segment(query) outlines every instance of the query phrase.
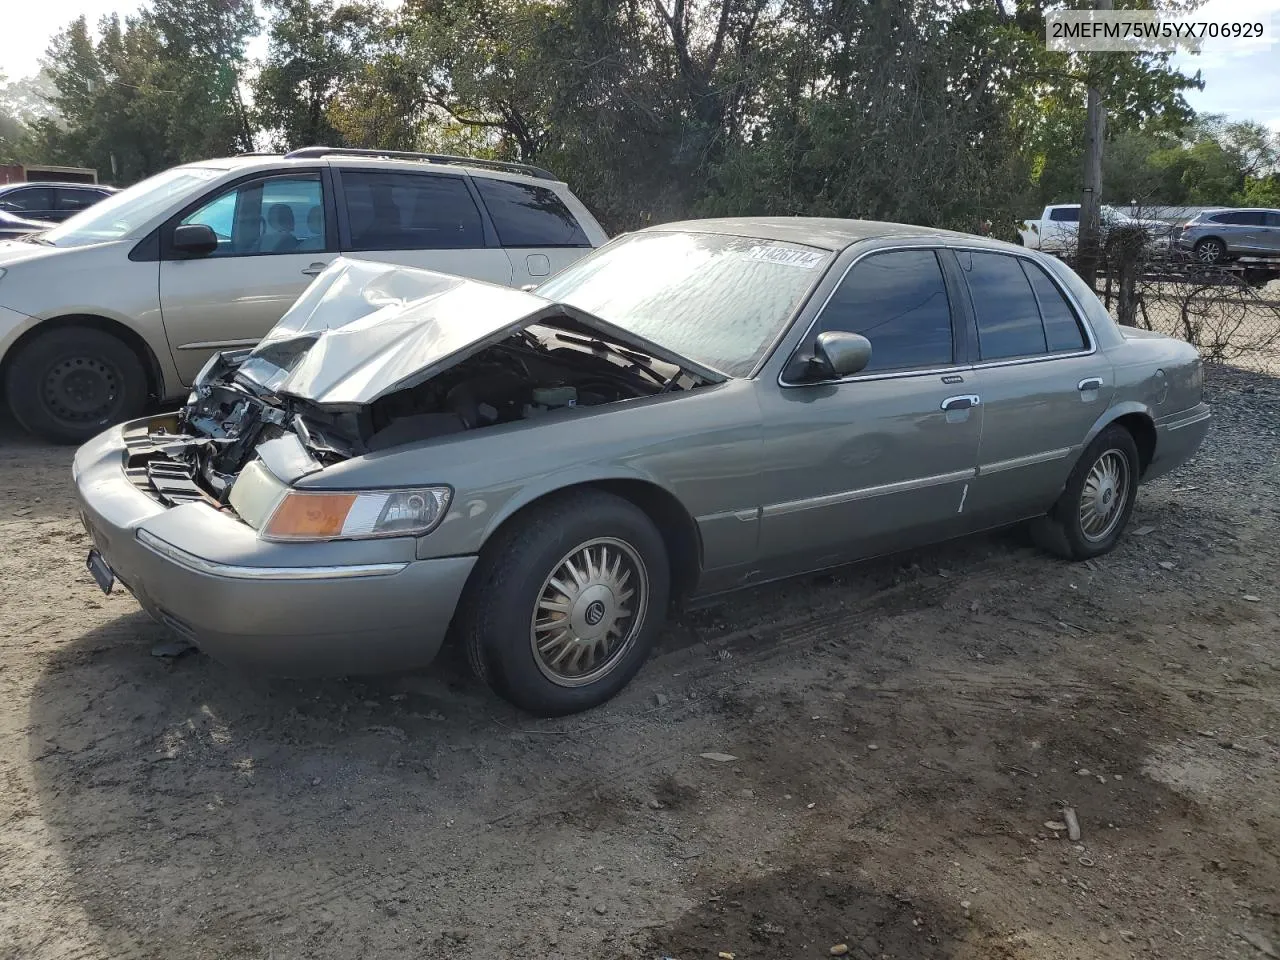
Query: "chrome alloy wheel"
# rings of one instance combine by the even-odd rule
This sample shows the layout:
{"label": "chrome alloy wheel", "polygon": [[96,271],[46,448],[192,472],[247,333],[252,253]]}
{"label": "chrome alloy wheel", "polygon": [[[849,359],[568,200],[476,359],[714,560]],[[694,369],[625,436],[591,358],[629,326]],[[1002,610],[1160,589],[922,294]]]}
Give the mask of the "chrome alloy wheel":
{"label": "chrome alloy wheel", "polygon": [[1194,250],[1196,257],[1201,263],[1213,264],[1222,259],[1224,251],[1223,245],[1218,241],[1214,239],[1208,239],[1200,243]]}
{"label": "chrome alloy wheel", "polygon": [[1086,540],[1096,543],[1103,540],[1113,532],[1122,515],[1129,492],[1129,462],[1122,451],[1112,448],[1101,454],[1091,468],[1084,482],[1079,504],[1079,518],[1081,530]]}
{"label": "chrome alloy wheel", "polygon": [[645,564],[633,547],[621,540],[604,537],[581,543],[558,562],[538,593],[530,628],[530,640],[536,665],[546,678],[559,686],[578,687],[593,683],[613,670],[635,643],[642,627],[649,600],[649,581]]}

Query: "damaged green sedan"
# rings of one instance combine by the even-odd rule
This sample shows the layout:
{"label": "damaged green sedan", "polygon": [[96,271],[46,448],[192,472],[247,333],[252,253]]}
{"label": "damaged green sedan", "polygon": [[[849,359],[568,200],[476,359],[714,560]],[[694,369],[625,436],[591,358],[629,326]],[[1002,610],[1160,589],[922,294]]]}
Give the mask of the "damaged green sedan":
{"label": "damaged green sedan", "polygon": [[668,224],[618,238],[531,292],[371,261],[336,260],[254,350],[220,354],[200,373],[182,410],[117,426],[80,448],[73,467],[85,524],[95,543],[87,564],[104,590],[120,581],[152,615],[217,659],[242,669],[284,675],[367,673],[426,666],[449,636],[464,644],[477,674],[517,706],[548,716],[592,707],[620,691],[643,665],[671,604],[1028,519],[1042,544],[1076,560],[1111,550],[1128,522],[1139,485],[1192,457],[1208,427],[1200,358],[1185,342],[1117,326],[1089,290],[1059,262],[997,241],[895,224],[813,219],[735,219]]}

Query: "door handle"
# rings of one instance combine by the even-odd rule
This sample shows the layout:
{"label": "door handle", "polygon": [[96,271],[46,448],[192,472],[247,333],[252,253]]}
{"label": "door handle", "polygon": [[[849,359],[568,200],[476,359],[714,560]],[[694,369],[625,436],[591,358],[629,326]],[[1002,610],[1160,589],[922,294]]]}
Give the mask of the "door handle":
{"label": "door handle", "polygon": [[307,268],[302,269],[301,274],[308,276],[315,276],[324,270],[327,264],[320,262],[311,263]]}
{"label": "door handle", "polygon": [[960,395],[947,398],[942,402],[941,407],[942,411],[963,410],[976,406],[980,403],[980,397],[977,395]]}
{"label": "door handle", "polygon": [[1078,384],[1078,391],[1085,392],[1100,389],[1104,384],[1103,378],[1098,377],[1094,377],[1081,380]]}

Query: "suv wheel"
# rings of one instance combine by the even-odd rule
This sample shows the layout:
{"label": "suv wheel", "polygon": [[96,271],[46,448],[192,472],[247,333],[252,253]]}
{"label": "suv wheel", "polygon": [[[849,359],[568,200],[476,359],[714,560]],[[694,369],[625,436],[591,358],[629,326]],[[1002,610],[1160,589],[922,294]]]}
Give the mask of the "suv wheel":
{"label": "suv wheel", "polygon": [[1226,260],[1226,249],[1222,241],[1216,238],[1210,237],[1202,239],[1195,244],[1193,252],[1198,261],[1205,264],[1216,264]]}
{"label": "suv wheel", "polygon": [[126,344],[106,332],[86,327],[60,327],[42,333],[21,348],[8,367],[6,398],[17,422],[33,434],[58,443],[82,443],[109,426],[141,415],[147,396],[146,373],[140,360]]}
{"label": "suv wheel", "polygon": [[669,563],[662,537],[646,514],[627,500],[597,490],[580,490],[543,504],[485,548],[460,609],[460,628],[474,672],[496,692],[520,708],[545,716],[563,715],[597,706],[612,697],[630,681],[647,657],[662,624],[669,597]]}

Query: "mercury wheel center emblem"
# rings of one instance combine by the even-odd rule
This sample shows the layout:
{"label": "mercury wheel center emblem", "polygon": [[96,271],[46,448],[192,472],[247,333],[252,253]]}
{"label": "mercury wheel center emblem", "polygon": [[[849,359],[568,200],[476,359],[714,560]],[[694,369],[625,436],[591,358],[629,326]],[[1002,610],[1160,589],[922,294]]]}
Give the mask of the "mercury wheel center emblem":
{"label": "mercury wheel center emblem", "polygon": [[593,626],[597,626],[603,619],[606,613],[604,603],[598,600],[589,604],[585,611],[584,616],[588,625]]}

